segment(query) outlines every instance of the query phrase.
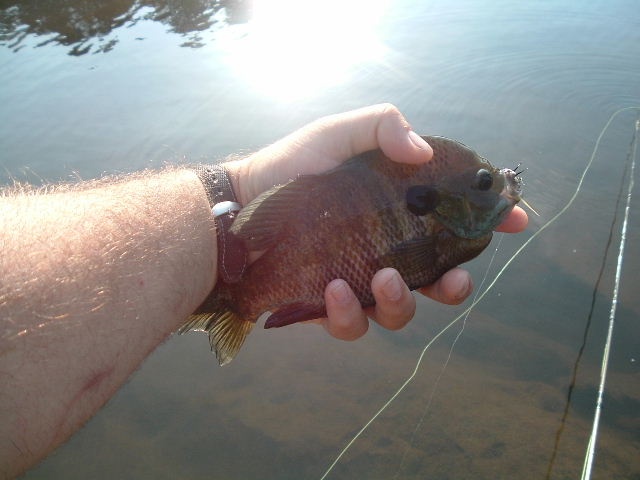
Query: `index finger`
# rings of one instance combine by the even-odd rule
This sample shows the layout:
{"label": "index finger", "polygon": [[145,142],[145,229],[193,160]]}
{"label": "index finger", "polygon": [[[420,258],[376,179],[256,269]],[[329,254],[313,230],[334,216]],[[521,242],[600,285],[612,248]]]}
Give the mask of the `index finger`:
{"label": "index finger", "polygon": [[502,223],[495,231],[509,233],[517,233],[523,231],[526,227],[528,223],[528,217],[526,213],[521,207],[515,206],[510,213]]}

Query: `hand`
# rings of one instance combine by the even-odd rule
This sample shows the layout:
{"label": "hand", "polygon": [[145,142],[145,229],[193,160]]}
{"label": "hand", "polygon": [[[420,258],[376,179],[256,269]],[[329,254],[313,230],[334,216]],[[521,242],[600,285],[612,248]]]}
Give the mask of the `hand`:
{"label": "hand", "polygon": [[[434,156],[431,147],[415,133],[395,106],[387,104],[381,104],[319,119],[245,159],[225,164],[240,202],[245,205],[262,192],[273,186],[295,178],[300,174],[317,174],[331,169],[357,154],[379,148],[393,161],[415,164],[428,162]],[[372,280],[372,291],[376,300],[376,306],[363,310],[348,284],[340,278],[330,282],[325,291],[327,318],[318,320],[332,336],[345,340],[354,340],[365,334],[369,326],[368,317],[372,318],[382,326],[392,330],[400,329],[410,321],[416,311],[415,299],[397,271],[391,268],[385,268],[376,273]],[[417,291],[444,304],[458,304],[465,300],[473,288],[470,274],[461,268],[453,268],[433,284]],[[513,233],[524,230],[528,221],[526,213],[516,206],[498,230]]]}

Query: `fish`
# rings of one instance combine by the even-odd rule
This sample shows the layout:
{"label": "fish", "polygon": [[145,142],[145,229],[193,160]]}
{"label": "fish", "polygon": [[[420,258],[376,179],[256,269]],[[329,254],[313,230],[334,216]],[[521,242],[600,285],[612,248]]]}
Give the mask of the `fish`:
{"label": "fish", "polygon": [[498,169],[464,144],[445,137],[422,136],[433,148],[433,160],[419,166],[392,162],[381,150],[372,150],[356,156],[330,171],[316,175],[304,175],[264,192],[244,207],[234,220],[229,232],[249,250],[265,252],[245,270],[240,280],[234,283],[219,282],[211,293],[180,329],[180,333],[193,330],[206,332],[220,365],[227,364],[235,357],[252,328],[264,313],[270,312],[263,327],[275,328],[326,316],[324,289],[330,281],[339,278],[347,282],[364,308],[376,304],[369,283],[376,272],[385,267],[396,268],[411,290],[430,285],[452,268],[473,259],[483,251],[491,241],[493,231],[521,199],[522,181],[519,172],[506,168]]}

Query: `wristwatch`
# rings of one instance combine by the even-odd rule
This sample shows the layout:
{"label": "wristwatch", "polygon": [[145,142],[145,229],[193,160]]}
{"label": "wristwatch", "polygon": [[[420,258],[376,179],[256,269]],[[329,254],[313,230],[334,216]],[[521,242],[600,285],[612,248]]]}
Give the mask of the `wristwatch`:
{"label": "wristwatch", "polygon": [[216,232],[218,247],[218,275],[227,283],[235,283],[240,280],[247,265],[248,253],[244,243],[229,232],[230,228],[237,213],[241,210],[242,206],[237,200],[227,173],[223,165],[219,164],[211,165],[199,164],[192,168],[204,186],[216,226]]}

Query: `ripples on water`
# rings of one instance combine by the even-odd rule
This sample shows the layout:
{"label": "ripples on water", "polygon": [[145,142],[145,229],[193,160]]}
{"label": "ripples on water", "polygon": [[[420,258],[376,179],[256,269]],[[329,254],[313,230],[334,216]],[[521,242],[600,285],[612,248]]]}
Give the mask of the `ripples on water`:
{"label": "ripples on water", "polygon": [[[562,2],[384,2],[324,2],[328,10],[300,9],[300,2],[262,4],[262,24],[252,16],[250,2],[76,2],[5,2],[0,5],[0,122],[0,169],[12,175],[54,180],[78,174],[84,178],[201,158],[254,150],[318,116],[381,101],[395,102],[419,131],[458,138],[500,166],[525,165],[526,196],[543,215],[530,221],[533,230],[566,203],[604,122],[619,107],[640,103],[640,27],[634,1]],[[218,370],[202,336],[175,337],[157,351],[110,404],[77,436],[26,478],[318,478],[348,440],[403,381],[423,344],[460,310],[420,300],[416,319],[402,332],[384,332],[374,327],[364,340],[351,344],[333,341],[311,327],[296,326],[275,332],[255,331],[237,361]],[[546,474],[613,213],[614,203],[635,117],[626,114],[613,126],[575,207],[523,256],[472,315],[448,365],[422,426],[414,435],[455,332],[430,352],[416,382],[349,452],[329,478],[405,478],[543,478]],[[638,351],[640,305],[632,278],[625,277],[595,478],[631,478],[640,474]],[[551,478],[576,478],[580,472],[589,426],[611,284],[605,279],[596,295],[596,311]],[[634,272],[639,264],[633,214],[625,272]],[[509,236],[503,241],[498,263],[523,242],[524,236]],[[479,280],[487,261],[486,255],[468,266]]]}
{"label": "ripples on water", "polygon": [[37,39],[35,46],[40,47],[50,44],[58,44],[69,48],[68,54],[74,56],[110,52],[119,42],[117,29],[134,27],[138,22],[152,21],[161,23],[167,27],[167,32],[181,34],[184,39],[182,46],[198,48],[205,45],[205,33],[210,38],[210,32],[218,27],[248,21],[249,3],[241,0],[229,1],[148,1],[84,2],[64,0],[56,2],[25,1],[21,2],[5,2],[0,11],[0,42],[16,53]]}

